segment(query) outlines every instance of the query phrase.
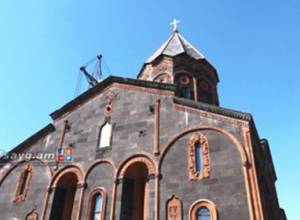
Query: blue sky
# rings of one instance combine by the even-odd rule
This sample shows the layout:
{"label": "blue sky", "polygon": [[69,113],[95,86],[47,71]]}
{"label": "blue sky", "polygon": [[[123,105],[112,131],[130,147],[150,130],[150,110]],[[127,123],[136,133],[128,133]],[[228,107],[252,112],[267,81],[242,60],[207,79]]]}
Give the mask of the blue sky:
{"label": "blue sky", "polygon": [[297,220],[300,191],[296,184],[300,179],[298,157],[300,150],[298,139],[299,135],[300,81],[299,55],[300,51],[300,2],[296,0],[263,1],[259,0],[245,1],[236,0],[218,1],[174,1],[169,0],[135,1],[131,0],[121,1],[112,0],[62,1],[53,0],[35,1],[17,1],[1,0],[0,5],[0,72],[1,76],[0,97],[1,102],[0,115],[0,148],[8,150],[22,141],[51,121],[48,115],[74,97],[79,67],[98,53],[103,54],[112,74],[135,78],[144,61],[171,33],[170,21],[175,17],[181,20],[180,32],[201,51],[218,70],[220,81],[218,88],[221,106],[253,113],[261,138],[267,137],[270,143],[274,162],[278,177],[277,186],[280,203],[285,210],[289,219]]}

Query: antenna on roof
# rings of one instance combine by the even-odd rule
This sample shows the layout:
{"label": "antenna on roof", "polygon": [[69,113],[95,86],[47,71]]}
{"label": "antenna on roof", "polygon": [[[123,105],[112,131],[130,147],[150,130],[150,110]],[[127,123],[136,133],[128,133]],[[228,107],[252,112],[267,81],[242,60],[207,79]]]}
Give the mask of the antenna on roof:
{"label": "antenna on roof", "polygon": [[[79,75],[78,77],[76,89],[74,96],[76,96],[80,93],[81,89],[81,80],[82,76],[84,76],[89,87],[90,88],[95,86],[101,81],[102,77],[102,66],[103,56],[100,54],[98,54],[98,55],[89,61],[84,65],[80,67]],[[89,69],[89,68],[94,62],[94,67],[92,71],[87,70]],[[104,64],[106,65],[109,72],[111,74],[110,70],[107,64],[105,62]]]}
{"label": "antenna on roof", "polygon": [[[98,81],[100,81],[102,76],[102,70],[101,65],[102,55],[100,54],[91,60],[86,64],[81,67],[80,68],[81,73],[84,75],[89,85],[92,87],[98,84]],[[91,63],[95,62],[95,64],[93,72],[90,74],[87,70],[88,65],[93,64]]]}
{"label": "antenna on roof", "polygon": [[81,66],[83,67],[80,67],[80,70],[84,75],[85,76],[88,83],[91,87],[95,86],[98,82],[97,81],[92,75],[87,72],[89,71],[87,71],[85,66]]}

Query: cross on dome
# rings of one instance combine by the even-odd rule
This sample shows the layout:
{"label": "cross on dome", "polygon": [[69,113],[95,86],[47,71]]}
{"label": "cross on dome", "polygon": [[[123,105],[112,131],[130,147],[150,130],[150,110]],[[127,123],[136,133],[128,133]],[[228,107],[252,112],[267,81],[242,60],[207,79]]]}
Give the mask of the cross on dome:
{"label": "cross on dome", "polygon": [[178,26],[180,22],[180,21],[175,18],[174,19],[170,24],[172,27],[173,25],[173,32],[177,32],[178,30]]}

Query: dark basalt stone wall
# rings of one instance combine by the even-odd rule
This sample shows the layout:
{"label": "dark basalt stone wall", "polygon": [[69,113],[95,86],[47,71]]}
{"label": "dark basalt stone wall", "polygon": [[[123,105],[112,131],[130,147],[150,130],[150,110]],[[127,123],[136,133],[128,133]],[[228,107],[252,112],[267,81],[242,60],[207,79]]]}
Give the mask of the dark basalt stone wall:
{"label": "dark basalt stone wall", "polygon": [[22,173],[23,168],[27,163],[21,163],[10,172],[3,182],[0,187],[0,219],[7,219],[9,220],[13,217],[20,219],[25,219],[26,215],[34,209],[37,213],[41,213],[43,206],[44,197],[47,190],[48,185],[50,181],[51,175],[48,167],[47,167],[42,163],[38,161],[33,161],[30,163],[33,167],[31,180],[30,183],[30,188],[27,194],[26,201],[14,202],[15,192],[16,192],[20,174]]}
{"label": "dark basalt stone wall", "polygon": [[[106,102],[105,91],[72,111],[53,122],[55,130],[35,144],[27,147],[28,151],[37,152],[55,152],[59,142],[64,120],[68,120],[70,127],[65,136],[64,145],[72,144],[74,149],[74,164],[79,165],[85,172],[97,159],[111,159],[117,167],[127,158],[136,154],[149,153],[157,162],[160,158],[153,155],[154,121],[154,115],[150,110],[150,106],[154,104],[157,99],[161,99],[161,127],[160,138],[161,152],[174,137],[185,129],[200,126],[210,126],[219,127],[234,134],[238,140],[242,141],[240,125],[225,123],[218,120],[186,112],[175,110],[173,96],[164,96],[141,91],[116,88],[111,88],[117,95],[112,102],[113,109],[111,119],[113,126],[112,147],[100,151],[96,150],[98,139],[99,129],[105,121],[104,113]],[[160,218],[165,220],[165,203],[174,194],[182,199],[184,219],[187,219],[188,209],[193,202],[199,199],[211,199],[217,206],[220,219],[248,219],[249,215],[247,210],[245,186],[239,152],[230,140],[222,134],[212,131],[203,131],[209,141],[212,170],[210,179],[189,182],[187,166],[187,140],[191,134],[186,135],[178,140],[168,151],[162,163],[162,169],[160,208]],[[8,175],[0,186],[0,219],[9,219],[13,217],[24,219],[27,214],[35,208],[40,216],[50,179],[47,174],[47,167],[34,165],[33,175],[28,196],[25,201],[14,203],[12,201],[22,165],[19,165]],[[112,199],[112,189],[114,182],[114,169],[107,163],[100,163],[92,169],[87,178],[87,187],[84,193],[82,219],[86,217],[89,192],[98,186],[105,187],[107,194],[106,219],[109,219]],[[118,216],[121,192],[118,184],[115,216]],[[153,199],[155,194],[151,188],[149,198]],[[153,216],[154,201],[150,205]],[[49,200],[48,214],[51,208]],[[59,165],[60,170],[65,165]],[[155,186],[152,181],[151,187]],[[48,165],[53,168],[53,164]]]}
{"label": "dark basalt stone wall", "polygon": [[[207,137],[209,145],[211,171],[208,179],[194,180],[189,180],[188,173],[188,167],[187,142],[195,132],[187,134],[181,138],[170,148],[163,161],[161,171],[162,175],[160,193],[161,191],[161,202],[164,206],[169,198],[173,195],[181,199],[183,207],[183,219],[188,220],[189,209],[194,202],[200,199],[207,199],[211,201],[216,205],[219,218],[223,220],[233,220],[248,219],[249,217],[247,206],[246,192],[240,157],[239,153],[236,147],[224,134],[214,131],[204,130],[200,132]],[[166,209],[162,208],[159,218],[164,219],[166,215]]]}
{"label": "dark basalt stone wall", "polygon": [[91,192],[98,187],[104,188],[107,195],[108,195],[106,201],[106,207],[105,211],[106,215],[106,219],[110,219],[110,212],[112,200],[112,192],[114,177],[114,169],[110,164],[106,163],[100,163],[93,168],[88,175],[86,183],[87,183],[87,187],[84,192],[85,194],[83,202],[83,212],[81,217],[82,219],[86,219],[88,214],[89,197]]}

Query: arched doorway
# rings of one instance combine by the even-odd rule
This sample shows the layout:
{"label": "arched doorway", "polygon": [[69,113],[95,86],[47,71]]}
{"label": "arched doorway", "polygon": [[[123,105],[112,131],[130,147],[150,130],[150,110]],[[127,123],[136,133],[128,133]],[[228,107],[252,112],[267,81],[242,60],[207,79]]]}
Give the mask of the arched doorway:
{"label": "arched doorway", "polygon": [[53,203],[52,204],[50,216],[50,220],[71,220],[72,218],[72,213],[74,200],[77,187],[78,180],[76,174],[72,172],[71,172],[64,174],[59,180],[56,185],[54,193]]}
{"label": "arched doorway", "polygon": [[148,168],[143,162],[137,162],[130,165],[126,170],[123,177],[123,181],[121,201],[121,208],[120,219],[125,220],[147,220],[147,193],[148,177],[149,173]]}

